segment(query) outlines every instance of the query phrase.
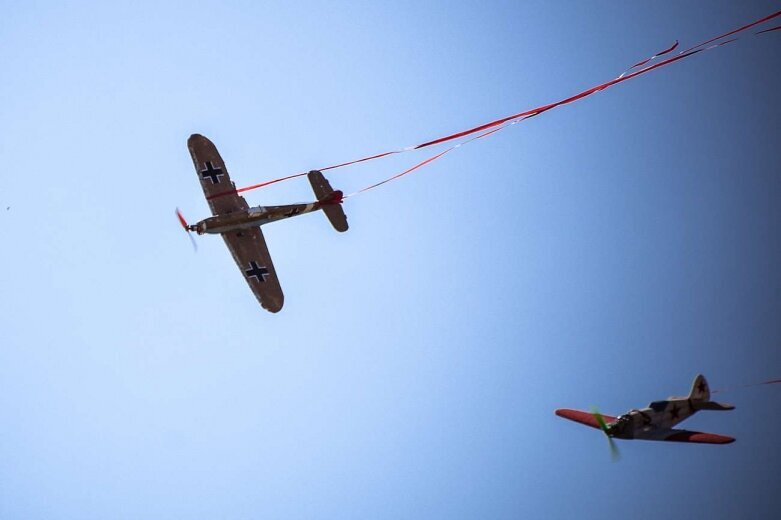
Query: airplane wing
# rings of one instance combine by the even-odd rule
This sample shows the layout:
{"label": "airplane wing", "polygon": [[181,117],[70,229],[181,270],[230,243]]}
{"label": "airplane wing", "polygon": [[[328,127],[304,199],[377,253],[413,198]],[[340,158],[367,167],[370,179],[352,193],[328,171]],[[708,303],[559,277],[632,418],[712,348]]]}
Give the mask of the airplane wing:
{"label": "airplane wing", "polygon": [[[231,181],[225,164],[215,146],[208,138],[198,134],[192,134],[188,140],[188,147],[205,196],[213,215],[226,214],[239,210],[244,210],[248,208],[248,203],[235,191],[235,184]],[[211,199],[214,195],[220,195],[219,197]]]}
{"label": "airplane wing", "polygon": [[[557,409],[555,411],[556,415],[597,429],[601,429],[593,414],[594,413],[570,409]],[[616,417],[609,416],[603,414],[602,416],[607,424],[616,421]]]}
{"label": "airplane wing", "polygon": [[226,244],[243,275],[262,307],[271,312],[275,313],[282,309],[284,301],[284,296],[277,277],[267,246],[260,228],[256,227],[222,234]]}
{"label": "airplane wing", "polygon": [[735,438],[718,434],[717,434],[675,429],[670,429],[665,436],[658,439],[657,440],[676,442],[700,443],[711,444],[726,444],[734,442]]}
{"label": "airplane wing", "polygon": [[[229,250],[248,284],[263,308],[271,312],[278,312],[283,307],[284,297],[263,235],[259,227],[224,233],[223,237]],[[223,215],[248,209],[248,204],[237,192],[221,157],[214,144],[207,138],[198,134],[192,134],[188,140],[188,147],[204,193],[213,215]]]}

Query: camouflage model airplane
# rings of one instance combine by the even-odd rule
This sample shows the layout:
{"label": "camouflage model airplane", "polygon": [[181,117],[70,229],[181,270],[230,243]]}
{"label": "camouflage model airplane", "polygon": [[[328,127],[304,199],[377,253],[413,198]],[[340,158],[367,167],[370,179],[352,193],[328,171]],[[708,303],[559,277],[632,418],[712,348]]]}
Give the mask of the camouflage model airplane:
{"label": "camouflage model airplane", "polygon": [[278,312],[283,307],[284,297],[267,247],[260,226],[272,222],[315,211],[322,210],[337,231],[343,232],[348,229],[347,219],[340,205],[344,194],[338,190],[334,191],[320,171],[310,171],[308,177],[318,201],[306,204],[249,207],[245,199],[238,194],[221,157],[213,143],[203,135],[193,134],[188,140],[188,147],[203,190],[213,215],[193,225],[188,224],[177,209],[177,216],[187,232],[221,234],[235,261],[262,307],[271,312]]}
{"label": "camouflage model airplane", "polygon": [[734,438],[723,435],[676,429],[672,427],[700,410],[734,410],[734,405],[718,403],[710,400],[710,391],[705,377],[697,374],[689,395],[685,397],[671,397],[663,401],[654,401],[646,408],[639,410],[631,410],[625,414],[615,417],[603,415],[596,411],[590,412],[568,409],[556,409],[556,415],[603,431],[609,440],[614,457],[618,454],[612,438],[716,444],[725,444],[734,442]]}

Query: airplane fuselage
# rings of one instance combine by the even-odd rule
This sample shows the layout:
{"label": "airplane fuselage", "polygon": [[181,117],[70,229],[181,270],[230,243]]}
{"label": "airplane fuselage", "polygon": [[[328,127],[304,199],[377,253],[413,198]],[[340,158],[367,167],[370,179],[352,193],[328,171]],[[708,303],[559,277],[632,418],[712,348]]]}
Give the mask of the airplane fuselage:
{"label": "airplane fuselage", "polygon": [[322,208],[322,204],[318,202],[304,204],[296,204],[277,206],[259,206],[240,211],[219,215],[207,218],[190,227],[192,231],[202,234],[218,234],[225,233],[235,230],[244,229],[261,226],[265,224],[316,211]]}
{"label": "airplane fuselage", "polygon": [[613,437],[625,439],[654,439],[657,433],[667,432],[677,424],[692,415],[697,411],[689,398],[671,398],[664,401],[655,401],[645,408],[632,410],[618,417],[614,423],[608,425],[609,433]]}

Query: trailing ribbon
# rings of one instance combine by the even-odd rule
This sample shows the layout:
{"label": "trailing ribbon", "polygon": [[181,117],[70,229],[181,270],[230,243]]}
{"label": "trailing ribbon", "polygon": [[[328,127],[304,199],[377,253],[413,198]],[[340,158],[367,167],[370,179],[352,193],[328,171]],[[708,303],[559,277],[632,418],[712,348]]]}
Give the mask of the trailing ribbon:
{"label": "trailing ribbon", "polygon": [[[498,119],[458,132],[397,150],[388,151],[318,169],[322,171],[331,170],[393,155],[437,145],[482,132],[480,135],[455,145],[427,159],[400,173],[353,193],[349,197],[399,178],[436,160],[453,150],[471,141],[485,137],[524,120],[541,114],[554,108],[574,102],[615,85],[668,65],[698,53],[734,42],[738,38],[717,42],[722,39],[781,16],[781,10],[760,19],[718,36],[714,37],[660,61],[653,63],[657,58],[668,54],[678,47],[677,39],[672,46],[644,60],[638,62],[615,79],[599,84],[565,99]],[[306,175],[302,172],[244,187],[239,189],[218,193],[207,198],[211,200],[221,196],[248,191]],[[781,25],[753,33],[757,35],[781,29]]]}
{"label": "trailing ribbon", "polygon": [[677,39],[672,46],[667,49],[660,52],[647,59],[641,61],[631,66],[628,70],[631,70],[640,66],[644,65],[649,62],[674,50],[680,44]]}
{"label": "trailing ribbon", "polygon": [[734,387],[712,390],[711,393],[722,393],[732,391],[738,389],[754,387],[773,384],[781,384],[781,379],[777,379],[775,380],[771,380],[758,383],[748,384]]}

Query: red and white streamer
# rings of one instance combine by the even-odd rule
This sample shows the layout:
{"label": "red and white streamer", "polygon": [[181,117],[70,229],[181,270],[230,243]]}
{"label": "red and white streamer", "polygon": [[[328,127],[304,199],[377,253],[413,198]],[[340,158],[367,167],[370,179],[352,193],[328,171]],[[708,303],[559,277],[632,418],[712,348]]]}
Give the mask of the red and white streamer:
{"label": "red and white streamer", "polygon": [[[737,38],[727,40],[723,39],[781,16],[781,10],[760,19],[700,43],[675,55],[655,62],[659,58],[672,52],[678,47],[678,41],[668,48],[644,60],[638,62],[616,78],[599,84],[562,100],[530,109],[482,124],[471,128],[401,149],[388,151],[333,165],[319,168],[320,171],[332,170],[393,155],[421,149],[445,143],[475,134],[479,135],[455,145],[418,163],[409,169],[348,195],[353,196],[400,178],[431,163],[455,149],[474,140],[480,139],[531,117],[536,116],[560,106],[574,102],[623,82],[668,65],[703,51],[710,50],[734,42]],[[244,187],[234,191],[239,193],[256,189],[280,182],[304,176],[307,172],[302,172]],[[781,29],[781,25],[753,33],[757,35]],[[212,195],[210,199],[233,193],[233,190]]]}

